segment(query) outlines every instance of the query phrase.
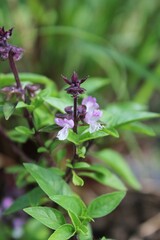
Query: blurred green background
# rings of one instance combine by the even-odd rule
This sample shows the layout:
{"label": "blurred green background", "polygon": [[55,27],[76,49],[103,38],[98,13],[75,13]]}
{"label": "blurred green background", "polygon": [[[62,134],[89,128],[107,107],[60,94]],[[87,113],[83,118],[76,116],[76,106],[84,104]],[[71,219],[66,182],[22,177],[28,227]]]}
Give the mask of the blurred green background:
{"label": "blurred green background", "polygon": [[[103,88],[96,94],[103,107],[103,105],[115,102],[133,101],[142,104],[147,105],[150,111],[160,112],[160,102],[159,98],[160,86],[160,56],[159,52],[160,44],[160,0],[154,0],[76,0],[7,0],[1,2],[0,15],[0,24],[7,29],[14,27],[13,37],[10,41],[14,44],[25,49],[25,53],[22,59],[18,64],[18,69],[22,72],[32,72],[45,75],[57,83],[59,88],[65,86],[60,76],[63,74],[70,78],[73,71],[77,71],[80,76],[103,77],[109,80],[110,84]],[[160,153],[159,149],[160,145],[160,134],[159,119],[151,123],[156,133],[156,138],[151,138],[132,134],[128,132],[123,133],[120,140],[116,140],[113,145],[116,149],[125,155],[133,169],[141,181],[147,192],[153,190],[158,191],[158,185],[160,182],[160,176],[159,172],[160,166]],[[7,61],[0,64],[0,73],[6,73],[10,72]],[[40,237],[36,238],[31,237],[29,239],[41,239]]]}
{"label": "blurred green background", "polygon": [[[55,81],[60,88],[65,85],[61,78],[61,74],[70,77],[73,71],[77,71],[80,77],[88,75],[92,77],[104,77],[111,83],[97,92],[98,100],[104,108],[108,103],[117,102],[132,101],[142,104],[147,105],[150,111],[159,112],[160,106],[159,102],[160,80],[160,56],[159,52],[160,38],[160,0],[154,0],[153,1],[147,0],[83,0],[79,1],[73,0],[48,0],[44,1],[32,0],[10,0],[1,2],[0,17],[1,25],[7,29],[14,27],[13,37],[10,41],[15,45],[23,47],[25,50],[24,58],[18,63],[19,72],[32,72],[45,75]],[[134,136],[127,133],[124,137],[132,153],[141,158],[137,154],[141,151]],[[159,149],[159,137],[160,133],[159,120],[156,120],[153,125],[157,135],[157,139],[156,143]],[[8,73],[10,70],[7,62],[3,62],[0,66],[0,71]],[[146,142],[153,143],[151,147],[155,147],[155,139],[151,138],[147,138]],[[143,148],[148,150],[148,146]]]}
{"label": "blurred green background", "polygon": [[[63,84],[59,77],[62,73],[68,76],[75,70],[81,75],[100,76],[109,78],[111,83],[109,91],[106,90],[107,98],[114,100],[135,100],[141,103],[149,103],[152,97],[156,98],[158,89],[160,85],[159,76],[159,58],[160,16],[159,12],[160,8],[160,4],[159,0],[133,0],[84,0],[80,1],[72,0],[45,0],[47,1],[30,0],[26,1],[9,0],[1,2],[0,17],[0,23],[7,28],[14,27],[14,34],[11,42],[25,49],[25,55],[19,66],[20,71],[26,71],[44,74],[58,82],[59,86]],[[5,67],[1,65],[1,72]],[[6,72],[9,71],[6,65]],[[154,109],[157,110],[155,103]]]}

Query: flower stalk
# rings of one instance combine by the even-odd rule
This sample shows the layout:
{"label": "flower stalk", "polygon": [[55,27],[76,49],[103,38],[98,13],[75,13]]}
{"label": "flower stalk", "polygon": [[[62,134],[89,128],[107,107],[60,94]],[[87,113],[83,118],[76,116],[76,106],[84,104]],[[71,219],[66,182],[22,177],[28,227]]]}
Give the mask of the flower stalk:
{"label": "flower stalk", "polygon": [[9,58],[9,63],[11,70],[13,73],[15,78],[17,89],[21,90],[22,92],[22,87],[19,77],[15,62],[14,60],[12,51],[9,52],[9,56],[8,60]]}

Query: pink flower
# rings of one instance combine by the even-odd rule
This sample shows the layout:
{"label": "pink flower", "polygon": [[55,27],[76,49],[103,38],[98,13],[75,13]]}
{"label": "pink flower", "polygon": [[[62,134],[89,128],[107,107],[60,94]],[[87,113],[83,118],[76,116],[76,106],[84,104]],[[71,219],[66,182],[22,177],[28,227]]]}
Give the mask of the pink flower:
{"label": "pink flower", "polygon": [[68,134],[69,128],[73,128],[74,126],[74,121],[71,119],[68,120],[67,118],[55,118],[55,120],[56,124],[63,128],[58,132],[57,137],[59,140],[65,140],[67,138]]}
{"label": "pink flower", "polygon": [[97,102],[96,103],[96,98],[94,98],[90,96],[88,97],[84,99],[83,98],[82,104],[86,106],[86,114],[84,120],[86,123],[90,125],[89,128],[89,132],[92,133],[96,131],[100,130],[104,127],[99,123],[99,120],[102,116],[102,112],[103,111],[99,110],[99,106]]}

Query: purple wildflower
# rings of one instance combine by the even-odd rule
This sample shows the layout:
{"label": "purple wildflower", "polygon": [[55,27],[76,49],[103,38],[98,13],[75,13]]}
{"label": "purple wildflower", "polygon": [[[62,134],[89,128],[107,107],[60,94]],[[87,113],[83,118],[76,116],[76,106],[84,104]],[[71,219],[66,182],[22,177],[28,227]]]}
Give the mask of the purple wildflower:
{"label": "purple wildflower", "polygon": [[12,236],[14,239],[18,239],[22,237],[23,233],[23,226],[25,222],[23,218],[19,217],[18,217],[14,219],[13,222],[13,227]]}
{"label": "purple wildflower", "polygon": [[99,110],[99,106],[97,102],[96,103],[96,98],[94,98],[90,96],[88,97],[84,99],[83,98],[82,104],[86,106],[86,114],[84,120],[86,123],[90,125],[89,128],[89,132],[92,133],[96,131],[100,130],[104,127],[99,123],[99,120],[102,116],[102,112],[103,111]]}
{"label": "purple wildflower", "polygon": [[55,120],[56,124],[60,126],[60,127],[64,127],[58,132],[57,138],[60,140],[65,140],[67,138],[69,129],[74,127],[74,121],[71,119],[63,118],[65,119],[61,118],[55,118]]}
{"label": "purple wildflower", "polygon": [[8,208],[12,205],[13,201],[14,200],[10,197],[5,197],[2,201],[1,206],[4,210]]}
{"label": "purple wildflower", "polygon": [[4,27],[0,28],[0,58],[3,60],[5,60],[9,58],[9,56],[12,56],[15,61],[16,61],[20,60],[23,54],[23,51],[25,51],[21,48],[19,48],[15,46],[13,46],[7,43],[7,40],[11,37],[13,29],[14,28],[12,28],[7,31],[5,31]]}

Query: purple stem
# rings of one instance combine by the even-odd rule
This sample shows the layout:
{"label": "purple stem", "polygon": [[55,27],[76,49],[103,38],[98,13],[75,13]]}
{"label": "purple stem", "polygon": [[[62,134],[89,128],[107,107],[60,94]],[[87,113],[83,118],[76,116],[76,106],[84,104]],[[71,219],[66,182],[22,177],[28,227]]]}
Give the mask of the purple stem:
{"label": "purple stem", "polygon": [[76,134],[77,132],[77,107],[78,99],[76,95],[74,98],[74,126],[73,130]]}
{"label": "purple stem", "polygon": [[[15,61],[14,60],[12,51],[10,51],[9,54],[9,62],[12,73],[13,72],[15,79],[17,87],[17,89],[20,89],[22,95],[22,99],[25,103],[25,94],[24,94],[22,86],[20,80],[17,68],[16,67]],[[44,145],[43,141],[40,136],[36,129],[33,121],[33,117],[31,113],[26,109],[24,109],[24,117],[26,118],[29,125],[30,129],[34,129],[35,131],[35,136],[34,134],[37,143],[39,147],[44,147]],[[52,158],[49,153],[45,152],[47,153],[44,153],[44,154],[48,160],[48,161],[50,165],[54,165],[53,164]]]}
{"label": "purple stem", "polygon": [[13,54],[11,50],[9,53],[9,62],[11,70],[13,73],[16,81],[17,87],[17,88],[22,90],[22,86],[20,81],[17,69],[15,63],[13,56]]}

